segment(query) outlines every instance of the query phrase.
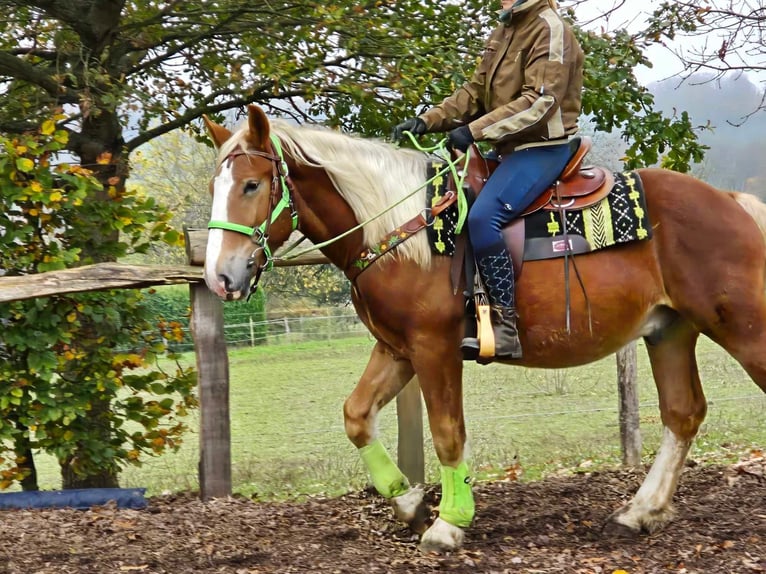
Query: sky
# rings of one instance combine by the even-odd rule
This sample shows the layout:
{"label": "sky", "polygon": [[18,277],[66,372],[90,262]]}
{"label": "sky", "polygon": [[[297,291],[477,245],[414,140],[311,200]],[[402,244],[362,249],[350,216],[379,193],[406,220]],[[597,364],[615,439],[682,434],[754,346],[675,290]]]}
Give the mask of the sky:
{"label": "sky", "polygon": [[[596,29],[604,27],[608,30],[626,28],[630,31],[637,31],[643,28],[649,16],[662,2],[658,0],[588,0],[577,7],[577,19],[580,24],[595,20],[589,27]],[[635,70],[637,79],[644,85],[670,77],[682,71],[683,67],[677,57],[673,55],[671,51],[661,46],[654,46],[647,51],[647,56],[653,64],[653,68],[640,67]],[[670,47],[687,51],[696,47],[702,47],[703,38],[681,38],[673,43]],[[765,75],[747,74],[753,83],[766,81]],[[719,45],[722,40],[708,36],[707,41],[712,45]],[[619,4],[619,8],[607,18],[602,17]],[[566,0],[560,0],[563,8],[572,4]]]}
{"label": "sky", "polygon": [[[577,16],[578,22],[583,23],[594,22],[586,27],[594,29],[604,28],[611,30],[626,28],[631,31],[636,31],[642,28],[651,12],[661,3],[656,0],[644,0],[640,2],[633,0],[628,0],[605,19],[604,15],[621,3],[615,0],[590,0],[578,7]],[[642,66],[636,69],[637,79],[643,84],[661,80],[681,71],[682,67],[677,59],[667,49],[658,46],[650,49],[646,54],[653,63],[652,68]],[[566,7],[567,1],[561,1],[562,7]]]}

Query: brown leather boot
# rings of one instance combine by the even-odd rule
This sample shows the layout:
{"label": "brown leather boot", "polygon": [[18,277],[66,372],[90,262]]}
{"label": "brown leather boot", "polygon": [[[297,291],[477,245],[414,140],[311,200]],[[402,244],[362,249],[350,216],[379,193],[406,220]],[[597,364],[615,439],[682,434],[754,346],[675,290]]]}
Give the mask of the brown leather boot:
{"label": "brown leather boot", "polygon": [[493,330],[495,338],[495,359],[518,359],[522,358],[522,350],[516,323],[517,315],[514,308],[496,307],[492,307]]}
{"label": "brown leather boot", "polygon": [[[515,308],[515,278],[511,259],[504,246],[497,246],[496,250],[478,258],[478,270],[487,292],[491,310],[488,314],[494,337],[494,357],[490,357],[486,351],[481,358],[488,362],[494,359],[518,359],[522,357],[522,351],[516,322],[517,316]],[[491,352],[491,346],[487,350]]]}

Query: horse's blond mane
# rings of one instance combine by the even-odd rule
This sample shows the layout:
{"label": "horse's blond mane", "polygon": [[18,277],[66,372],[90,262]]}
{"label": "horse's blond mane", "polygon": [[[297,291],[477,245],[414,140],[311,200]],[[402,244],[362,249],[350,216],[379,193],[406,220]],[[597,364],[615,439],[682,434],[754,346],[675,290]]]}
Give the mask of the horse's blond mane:
{"label": "horse's blond mane", "polygon": [[[340,194],[349,205],[359,222],[367,221],[406,196],[411,196],[364,226],[364,238],[368,247],[374,246],[381,238],[419,213],[425,207],[425,182],[428,157],[420,152],[397,148],[379,140],[350,135],[319,126],[295,125],[281,120],[271,120],[271,130],[280,140],[285,153],[301,164],[324,169]],[[395,250],[398,256],[411,258],[421,265],[429,265],[430,251],[425,233],[418,233]],[[219,158],[226,157],[237,145],[244,145],[248,129],[247,124],[239,129],[219,149]]]}

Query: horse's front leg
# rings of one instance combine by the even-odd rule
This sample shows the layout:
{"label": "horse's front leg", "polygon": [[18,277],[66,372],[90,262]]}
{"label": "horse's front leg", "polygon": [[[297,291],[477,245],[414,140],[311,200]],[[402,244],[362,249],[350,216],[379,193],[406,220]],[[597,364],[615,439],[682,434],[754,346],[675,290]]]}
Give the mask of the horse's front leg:
{"label": "horse's front leg", "polygon": [[375,437],[376,429],[375,424],[378,412],[399,393],[415,374],[410,360],[398,360],[388,353],[384,345],[378,343],[374,348],[368,364],[363,375],[352,393],[344,403],[344,418],[346,434],[357,448],[377,491],[391,502],[396,517],[410,526],[413,531],[421,534],[426,528],[426,521],[431,514],[423,501],[423,489],[418,487],[411,487],[408,480],[391,458],[382,443]]}
{"label": "horse's front leg", "polygon": [[458,345],[449,346],[447,341],[431,339],[425,349],[415,355],[413,359],[428,413],[430,427],[436,452],[441,464],[441,478],[442,494],[439,506],[439,516],[421,538],[420,549],[424,552],[446,552],[456,550],[462,546],[464,538],[464,529],[471,525],[475,512],[475,507],[469,468],[465,458],[466,435],[464,420],[462,390],[462,359],[457,351]]}

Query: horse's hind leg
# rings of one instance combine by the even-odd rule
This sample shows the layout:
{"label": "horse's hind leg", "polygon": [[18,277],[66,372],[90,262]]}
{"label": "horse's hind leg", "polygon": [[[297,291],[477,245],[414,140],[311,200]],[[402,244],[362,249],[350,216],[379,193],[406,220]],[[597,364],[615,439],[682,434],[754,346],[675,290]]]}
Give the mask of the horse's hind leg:
{"label": "horse's hind leg", "polygon": [[710,337],[734,357],[758,386],[766,393],[766,304],[762,292],[758,292],[754,298],[739,300],[736,308],[726,307],[718,308],[723,320],[711,328]]}
{"label": "horse's hind leg", "polygon": [[699,334],[694,327],[679,316],[661,332],[647,341],[647,348],[658,393],[661,416],[664,427],[661,445],[651,468],[633,499],[610,517],[605,527],[606,532],[627,533],[654,532],[668,523],[673,517],[672,499],[691,444],[706,414],[706,402],[701,387],[695,355],[695,345]]}
{"label": "horse's hind leg", "polygon": [[430,513],[423,500],[423,489],[411,487],[408,480],[390,457],[384,446],[375,436],[377,414],[413,378],[414,370],[409,360],[398,360],[389,353],[384,345],[378,343],[373,350],[368,364],[359,382],[344,404],[344,421],[347,436],[358,449],[376,489],[381,495],[390,500],[397,518],[408,524],[413,531],[421,533],[425,530]]}

